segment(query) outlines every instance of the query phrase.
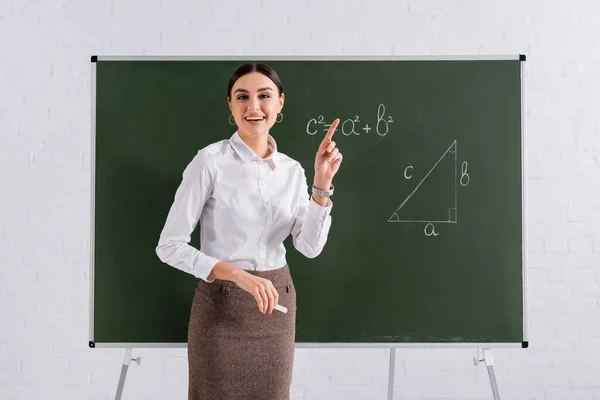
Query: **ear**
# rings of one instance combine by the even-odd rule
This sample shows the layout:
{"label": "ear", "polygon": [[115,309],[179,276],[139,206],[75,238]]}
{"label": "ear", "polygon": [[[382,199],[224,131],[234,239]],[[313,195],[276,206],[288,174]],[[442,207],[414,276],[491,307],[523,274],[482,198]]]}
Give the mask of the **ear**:
{"label": "ear", "polygon": [[285,100],[285,95],[286,94],[282,93],[279,100],[280,109],[279,112],[281,112],[281,110],[283,107]]}
{"label": "ear", "polygon": [[231,102],[231,100],[229,96],[228,95],[227,100],[228,106],[230,110],[231,111],[232,111]]}

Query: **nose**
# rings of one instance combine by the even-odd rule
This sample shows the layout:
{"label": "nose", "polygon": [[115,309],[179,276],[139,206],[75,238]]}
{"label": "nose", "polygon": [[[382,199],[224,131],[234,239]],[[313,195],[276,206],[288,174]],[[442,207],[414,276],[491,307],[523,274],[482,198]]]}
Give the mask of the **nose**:
{"label": "nose", "polygon": [[255,99],[253,98],[249,100],[248,105],[248,110],[256,110],[260,107],[258,107],[259,104],[258,99]]}

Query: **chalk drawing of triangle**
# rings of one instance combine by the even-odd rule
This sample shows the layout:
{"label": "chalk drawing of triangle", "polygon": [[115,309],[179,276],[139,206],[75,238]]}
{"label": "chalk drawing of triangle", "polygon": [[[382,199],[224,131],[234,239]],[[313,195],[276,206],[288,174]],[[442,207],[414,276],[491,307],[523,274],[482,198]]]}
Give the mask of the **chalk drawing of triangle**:
{"label": "chalk drawing of triangle", "polygon": [[455,140],[447,149],[395,211],[388,220],[388,222],[413,222],[436,223],[456,223],[458,215],[457,204],[457,141]]}

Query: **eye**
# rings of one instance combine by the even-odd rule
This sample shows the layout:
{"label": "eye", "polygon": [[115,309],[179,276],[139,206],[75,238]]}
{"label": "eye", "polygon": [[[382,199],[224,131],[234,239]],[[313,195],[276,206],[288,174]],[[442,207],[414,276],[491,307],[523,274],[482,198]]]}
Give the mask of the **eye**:
{"label": "eye", "polygon": [[259,97],[262,98],[269,98],[271,97],[267,94],[263,94]]}
{"label": "eye", "polygon": [[239,100],[246,100],[248,96],[246,95],[240,95],[236,98]]}

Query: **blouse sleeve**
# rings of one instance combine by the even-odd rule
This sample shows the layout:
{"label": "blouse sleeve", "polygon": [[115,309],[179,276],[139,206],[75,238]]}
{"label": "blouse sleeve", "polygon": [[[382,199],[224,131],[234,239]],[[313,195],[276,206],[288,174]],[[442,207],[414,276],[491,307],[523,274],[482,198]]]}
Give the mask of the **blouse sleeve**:
{"label": "blouse sleeve", "polygon": [[333,204],[329,197],[326,208],[315,202],[308,193],[307,181],[304,169],[302,169],[302,173],[301,186],[299,190],[298,206],[292,229],[293,243],[295,248],[301,253],[309,258],[314,258],[320,254],[326,242],[331,224],[331,216],[330,214]]}
{"label": "blouse sleeve", "polygon": [[197,224],[205,204],[212,191],[211,155],[201,149],[183,171],[182,181],[176,192],[155,251],[161,261],[173,267],[189,273],[210,283],[215,279],[208,280],[208,275],[219,260],[207,255],[190,245],[191,235]]}

